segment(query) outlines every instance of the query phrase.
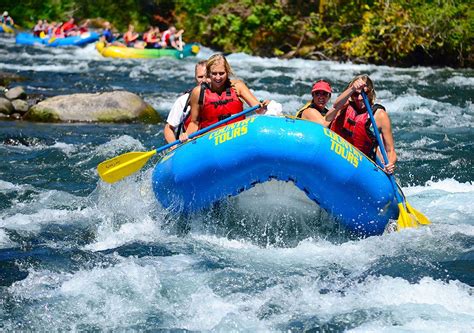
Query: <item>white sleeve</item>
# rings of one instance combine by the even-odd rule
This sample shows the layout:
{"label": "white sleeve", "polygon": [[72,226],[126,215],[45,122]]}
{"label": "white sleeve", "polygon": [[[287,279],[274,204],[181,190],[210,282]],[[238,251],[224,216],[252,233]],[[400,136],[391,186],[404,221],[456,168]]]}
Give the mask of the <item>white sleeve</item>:
{"label": "white sleeve", "polygon": [[184,118],[185,113],[184,115],[183,111],[184,107],[190,93],[186,93],[178,98],[173,105],[169,114],[167,118],[167,123],[173,127],[177,127],[181,122]]}

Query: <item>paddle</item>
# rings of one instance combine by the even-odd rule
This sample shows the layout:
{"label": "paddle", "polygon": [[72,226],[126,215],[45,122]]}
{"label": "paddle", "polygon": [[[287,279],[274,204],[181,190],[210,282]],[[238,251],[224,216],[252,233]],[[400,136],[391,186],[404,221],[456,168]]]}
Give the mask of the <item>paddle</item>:
{"label": "paddle", "polygon": [[[430,221],[420,212],[414,209],[407,201],[400,187],[400,191],[393,174],[388,174],[390,180],[398,203],[399,211],[399,216],[397,222],[398,230],[403,228],[418,227],[419,224],[430,224]],[[384,159],[385,164],[389,164],[389,160],[386,152],[374,117],[373,112],[368,100],[366,93],[363,90],[361,93],[370,118],[379,147],[381,152]]]}
{"label": "paddle", "polygon": [[[148,161],[151,156],[168,149],[183,142],[179,140],[173,142],[151,151],[145,152],[134,152],[126,153],[103,162],[99,164],[97,168],[99,175],[104,182],[112,183],[116,182],[134,173],[143,167],[144,164]],[[207,127],[197,131],[188,136],[190,140],[213,129],[221,125],[244,115],[258,109],[261,105],[257,105],[231,116]]]}
{"label": "paddle", "polygon": [[183,45],[182,38],[182,34],[180,34],[179,37],[179,42],[178,49],[179,51],[183,51]]}

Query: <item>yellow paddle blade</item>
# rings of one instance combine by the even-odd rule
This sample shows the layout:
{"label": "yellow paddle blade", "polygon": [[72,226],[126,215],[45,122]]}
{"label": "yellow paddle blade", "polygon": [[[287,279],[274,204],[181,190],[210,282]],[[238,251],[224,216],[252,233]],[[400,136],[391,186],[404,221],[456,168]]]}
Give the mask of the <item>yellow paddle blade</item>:
{"label": "yellow paddle blade", "polygon": [[112,183],[116,182],[134,173],[143,167],[150,157],[156,154],[156,150],[146,152],[132,152],[124,154],[103,162],[99,164],[97,168],[99,175],[104,182]]}
{"label": "yellow paddle blade", "polygon": [[192,45],[191,50],[192,53],[195,54],[199,53],[200,49],[201,48],[197,45]]}
{"label": "yellow paddle blade", "polygon": [[399,216],[397,222],[397,230],[399,230],[405,228],[414,228],[418,227],[418,224],[415,217],[407,212],[402,202],[401,201],[398,205],[399,209]]}
{"label": "yellow paddle blade", "polygon": [[408,213],[414,216],[419,224],[427,225],[431,223],[427,217],[419,211],[414,208],[406,201],[407,202],[405,202]]}

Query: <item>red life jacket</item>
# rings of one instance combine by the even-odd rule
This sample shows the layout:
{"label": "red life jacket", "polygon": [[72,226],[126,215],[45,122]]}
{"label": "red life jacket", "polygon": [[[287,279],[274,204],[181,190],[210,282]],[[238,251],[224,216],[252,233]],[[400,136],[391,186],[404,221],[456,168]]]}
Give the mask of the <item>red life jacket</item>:
{"label": "red life jacket", "polygon": [[124,41],[127,46],[131,46],[131,44],[137,40],[138,40],[138,34],[134,34],[134,33],[129,34],[127,33],[129,32],[125,33],[123,37]]}
{"label": "red life jacket", "polygon": [[166,43],[166,46],[170,46],[171,43],[170,42],[171,32],[168,30],[167,30],[163,33],[162,38],[162,42]]}
{"label": "red life jacket", "polygon": [[[352,103],[350,103],[347,108],[341,111],[336,117],[331,124],[330,129],[342,137],[366,155],[373,160],[375,160],[376,149],[378,145],[376,138],[371,129],[371,121],[368,112],[361,113],[359,114],[354,108]],[[374,114],[380,108],[385,109],[382,105],[377,104],[372,107]]]}
{"label": "red life jacket", "polygon": [[62,26],[64,33],[66,33],[70,31],[71,30],[75,29],[77,26],[73,23],[71,23],[68,21],[64,23],[63,22]]}
{"label": "red life jacket", "polygon": [[[201,129],[211,125],[240,112],[243,111],[243,104],[236,94],[235,89],[231,87],[229,82],[229,86],[220,94],[212,91],[208,88],[204,88],[203,84],[200,90],[205,89],[204,96],[204,101],[199,100],[199,104],[202,105],[201,108],[199,120],[199,128]],[[246,119],[244,115],[222,125],[223,126]]]}

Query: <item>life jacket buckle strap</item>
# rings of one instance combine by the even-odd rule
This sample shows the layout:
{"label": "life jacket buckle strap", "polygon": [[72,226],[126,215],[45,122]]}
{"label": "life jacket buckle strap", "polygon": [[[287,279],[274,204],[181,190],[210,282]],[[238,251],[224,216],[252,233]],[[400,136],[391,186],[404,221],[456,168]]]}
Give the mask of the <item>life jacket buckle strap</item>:
{"label": "life jacket buckle strap", "polygon": [[354,136],[353,135],[353,132],[345,128],[340,129],[343,130],[341,131],[345,133],[344,134],[350,137]]}

